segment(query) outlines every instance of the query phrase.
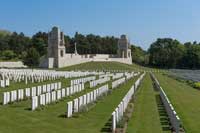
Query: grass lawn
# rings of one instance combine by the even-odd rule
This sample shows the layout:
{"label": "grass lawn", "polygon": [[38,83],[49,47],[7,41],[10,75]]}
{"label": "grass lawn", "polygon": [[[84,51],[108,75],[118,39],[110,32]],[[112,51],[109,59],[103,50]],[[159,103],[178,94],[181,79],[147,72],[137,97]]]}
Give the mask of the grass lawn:
{"label": "grass lawn", "polygon": [[134,109],[133,114],[128,124],[127,132],[130,133],[159,133],[163,132],[162,127],[160,122],[160,118],[159,114],[156,99],[156,95],[157,97],[158,93],[154,91],[152,84],[151,78],[150,78],[149,74],[147,74],[142,82],[142,83],[137,93],[136,94],[136,99],[134,103]]}
{"label": "grass lawn", "polygon": [[71,66],[58,69],[59,70],[136,70],[135,67],[134,67],[131,65],[121,63],[115,62],[87,62],[89,63],[84,63],[76,65]]}
{"label": "grass lawn", "polygon": [[160,83],[162,87],[166,93],[172,103],[182,122],[184,127],[188,133],[199,133],[200,131],[200,91],[193,88],[184,83],[178,81],[167,76],[165,76],[161,74],[156,74],[156,76]]}
{"label": "grass lawn", "polygon": [[67,98],[58,102],[45,107],[43,110],[31,111],[29,109],[32,101],[28,100],[4,106],[0,105],[0,133],[27,133],[55,133],[59,132],[60,133],[65,132],[72,133],[76,132],[95,133],[100,132],[107,122],[110,117],[112,112],[130,88],[133,83],[135,82],[136,78],[129,80],[126,84],[121,85],[119,88],[114,90],[111,95],[106,96],[105,98],[97,102],[97,103],[92,109],[87,112],[81,114],[77,117],[69,118],[63,118],[63,115],[66,111],[66,106],[67,102],[94,89],[87,89],[82,92]]}
{"label": "grass lawn", "polygon": [[168,71],[164,69],[150,68],[141,66],[134,63],[130,65],[116,62],[86,62],[88,63],[84,63],[80,64],[67,67],[56,69],[59,70],[102,70],[100,71],[105,70],[120,70],[124,71],[122,70],[135,71],[150,71],[159,72],[157,71],[161,72],[165,72]]}

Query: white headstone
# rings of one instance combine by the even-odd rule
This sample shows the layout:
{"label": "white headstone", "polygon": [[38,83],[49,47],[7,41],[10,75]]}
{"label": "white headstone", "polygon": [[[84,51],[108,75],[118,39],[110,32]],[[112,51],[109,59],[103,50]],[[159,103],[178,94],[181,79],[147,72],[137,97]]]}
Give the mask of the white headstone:
{"label": "white headstone", "polygon": [[83,96],[80,96],[79,99],[79,109],[83,104]]}
{"label": "white headstone", "polygon": [[86,105],[87,103],[87,95],[85,95],[87,94],[83,95],[83,105]]}
{"label": "white headstone", "polygon": [[47,84],[47,92],[50,92],[51,90],[51,84]]}
{"label": "white headstone", "polygon": [[31,96],[30,89],[31,88],[26,88],[25,91],[25,95],[26,97],[30,97]]}
{"label": "white headstone", "polygon": [[8,104],[10,101],[10,92],[3,92],[3,105]]}
{"label": "white headstone", "polygon": [[38,96],[34,96],[33,98],[32,96],[32,110],[35,110],[38,106]]}
{"label": "white headstone", "polygon": [[78,102],[78,98],[76,98],[75,100],[74,98],[73,105],[74,103],[73,110],[74,112],[78,112],[78,108],[79,110],[78,106],[79,106]]}
{"label": "white headstone", "polygon": [[66,96],[69,96],[70,94],[70,88],[68,86],[66,89]]}
{"label": "white headstone", "polygon": [[87,104],[90,103],[90,93],[87,93]]}
{"label": "white headstone", "polygon": [[17,91],[15,90],[13,91],[11,91],[11,102],[13,102],[17,100]]}
{"label": "white headstone", "polygon": [[19,89],[18,92],[18,100],[23,100],[24,98],[24,90],[23,89]]}
{"label": "white headstone", "polygon": [[42,93],[46,93],[47,91],[47,85],[43,85],[42,88]]}
{"label": "white headstone", "polygon": [[10,84],[10,80],[8,79],[6,79],[5,86],[9,86]]}
{"label": "white headstone", "polygon": [[41,94],[43,95],[40,95],[40,105],[45,105],[45,94]]}
{"label": "white headstone", "polygon": [[61,82],[58,82],[58,89],[61,89]]}
{"label": "white headstone", "polygon": [[94,101],[96,101],[96,96],[97,98],[96,93],[97,91],[95,89],[93,92],[94,97]]}
{"label": "white headstone", "polygon": [[52,91],[51,93],[51,97],[53,103],[54,102],[56,101],[56,91]]}
{"label": "white headstone", "polygon": [[55,89],[55,87],[54,83],[51,83],[51,91]]}
{"label": "white headstone", "polygon": [[45,95],[46,100],[46,104],[49,104],[51,101],[51,93],[47,93],[45,94],[46,96]]}
{"label": "white headstone", "polygon": [[37,94],[38,96],[42,94],[42,86],[37,86]]}
{"label": "white headstone", "polygon": [[73,95],[74,93],[74,86],[71,86],[70,89],[70,95]]}
{"label": "white headstone", "polygon": [[0,83],[1,87],[5,88],[3,87],[5,87],[5,83],[4,80],[0,80],[1,85]]}
{"label": "white headstone", "polygon": [[72,115],[72,105],[73,105],[72,101],[71,101],[67,103],[67,117],[71,117]]}
{"label": "white headstone", "polygon": [[56,91],[57,95],[57,99],[60,100],[61,98],[61,90],[58,90]]}
{"label": "white headstone", "polygon": [[62,98],[66,96],[66,93],[64,87],[61,91],[62,95],[61,94]]}
{"label": "white headstone", "polygon": [[92,103],[94,100],[93,96],[93,92],[94,91],[90,92],[90,99]]}
{"label": "white headstone", "polygon": [[119,115],[118,108],[115,109],[116,122],[117,124],[119,121]]}
{"label": "white headstone", "polygon": [[116,128],[116,121],[115,110],[112,114],[112,131],[115,132]]}
{"label": "white headstone", "polygon": [[58,83],[54,83],[54,89],[57,90],[58,88]]}
{"label": "white headstone", "polygon": [[31,90],[31,95],[32,97],[36,96],[36,87],[32,87]]}

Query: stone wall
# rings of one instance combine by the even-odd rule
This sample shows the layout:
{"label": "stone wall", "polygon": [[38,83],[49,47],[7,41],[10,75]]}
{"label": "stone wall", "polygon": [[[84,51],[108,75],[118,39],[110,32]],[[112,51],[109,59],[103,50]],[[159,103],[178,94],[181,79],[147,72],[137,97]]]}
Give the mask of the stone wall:
{"label": "stone wall", "polygon": [[132,59],[130,58],[109,58],[113,56],[108,54],[103,54],[89,55],[91,54],[83,55],[70,54],[66,54],[61,58],[59,60],[58,66],[59,68],[63,67],[79,64],[93,61],[100,62],[98,61],[107,62],[118,62],[128,64],[132,64]]}
{"label": "stone wall", "polygon": [[19,61],[13,62],[9,61],[11,62],[0,62],[0,68],[23,68],[28,67],[24,65],[23,62]]}

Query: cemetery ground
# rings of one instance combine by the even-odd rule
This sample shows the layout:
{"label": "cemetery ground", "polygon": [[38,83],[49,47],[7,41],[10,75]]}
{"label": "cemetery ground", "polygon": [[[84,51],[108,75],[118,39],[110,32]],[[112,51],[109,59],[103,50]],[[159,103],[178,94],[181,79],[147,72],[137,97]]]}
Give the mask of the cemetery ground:
{"label": "cemetery ground", "polygon": [[46,84],[51,83],[61,82],[63,86],[66,86],[70,84],[70,80],[75,79],[77,78],[69,78],[67,79],[62,78],[54,80],[49,80],[41,82],[36,82],[32,83],[30,80],[26,85],[25,82],[15,82],[15,84],[12,80],[9,87],[3,88],[1,89],[0,87],[0,95],[1,93],[0,100],[0,104],[2,100],[2,93],[6,91],[9,91],[19,89],[29,88],[35,86]]}
{"label": "cemetery ground", "polygon": [[117,62],[86,62],[88,63],[84,63],[80,64],[67,67],[61,68],[58,70],[136,70],[134,66],[133,68],[131,65],[119,63]]}
{"label": "cemetery ground", "polygon": [[193,88],[187,84],[176,80],[167,76],[167,75],[160,74],[156,74],[156,76],[162,87],[166,93],[169,99],[172,103],[181,120],[183,125],[186,132],[193,133],[198,133],[200,130],[200,114],[199,116],[200,108],[200,91],[196,89]]}
{"label": "cemetery ground", "polygon": [[168,70],[153,68],[149,68],[145,67],[135,64],[130,65],[116,62],[86,62],[88,63],[84,63],[77,65],[75,65],[67,67],[56,69],[59,70],[91,70],[89,71],[93,70],[97,70],[106,71],[106,70],[113,71],[120,70],[125,71],[123,70],[130,71],[145,71],[143,70],[148,71],[160,71],[164,72]]}
{"label": "cemetery ground", "polygon": [[[47,133],[54,132],[70,132],[68,133],[77,132],[88,132],[86,133],[107,132],[111,127],[106,127],[106,123],[108,122],[112,112],[130,88],[134,83],[138,77],[138,76],[130,80],[125,84],[121,85],[113,91],[111,95],[110,94],[106,96],[97,102],[95,106],[91,108],[88,112],[83,112],[78,114],[71,118],[64,118],[64,115],[67,109],[66,106],[67,102],[88,92],[103,85],[103,84],[97,86],[97,87],[89,89],[88,86],[90,85],[86,85],[86,89],[81,92],[67,98],[56,103],[51,104],[40,108],[35,111],[30,111],[31,100],[22,101],[7,105],[4,106],[0,105],[0,114],[4,114],[0,116],[0,133],[11,133],[15,132],[24,133],[30,132],[36,133],[34,132],[40,133],[49,132]],[[24,87],[20,86],[25,83],[18,84],[13,84],[14,86],[10,88],[10,90]],[[37,84],[33,84],[28,87],[34,86]],[[65,85],[69,84],[68,80]],[[109,85],[110,87],[111,82],[110,80]],[[2,98],[2,91],[1,93],[1,100]],[[67,79],[62,79],[65,80]],[[6,91],[8,90],[3,90]]]}
{"label": "cemetery ground", "polygon": [[170,133],[170,130],[165,130],[164,125],[161,124],[162,121],[160,121],[161,116],[159,114],[158,105],[159,100],[157,99],[159,95],[158,92],[155,91],[153,87],[152,81],[149,74],[147,74],[144,79],[139,89],[136,94],[134,103],[134,110],[132,113],[132,117],[131,117],[129,122],[128,123],[127,132],[130,133],[159,133],[163,132],[166,133]]}
{"label": "cemetery ground", "polygon": [[[111,126],[111,115],[113,111],[120,102],[124,96],[135,82],[138,76],[130,80],[126,83],[121,85],[110,94],[97,101],[89,106],[90,110],[76,114],[71,118],[64,118],[64,115],[67,109],[67,102],[72,100],[107,83],[105,83],[89,89],[89,84],[86,84],[86,89],[76,94],[61,100],[55,103],[41,107],[35,111],[31,111],[31,100],[22,101],[7,105],[4,106],[0,105],[0,133],[25,133],[29,132],[46,133],[56,132],[63,133],[61,132],[78,133],[83,132],[87,133],[110,132]],[[166,75],[167,71],[158,69],[141,67],[135,64],[129,65],[111,62],[113,63],[91,62],[93,63],[85,63],[70,67],[63,68],[58,70],[118,70],[149,71],[153,71],[160,84],[174,107],[181,120],[186,132],[198,133],[200,130],[200,94],[199,90],[193,88],[183,82],[180,82]],[[134,101],[134,110],[128,123],[127,130],[128,133],[136,132],[147,133],[151,132],[153,133],[162,132],[166,133],[171,131],[166,129],[167,124],[163,125],[162,120],[163,116],[160,115],[160,106],[162,106],[159,99],[158,92],[154,90],[148,72],[143,81],[136,94],[136,98]],[[27,85],[24,83],[13,83],[6,89],[0,89],[0,101],[2,101],[2,92],[6,91],[10,91],[14,89],[23,89],[27,87],[35,86],[46,83],[52,83],[52,81],[46,81],[39,83],[31,83]],[[55,82],[61,81],[63,86],[70,86],[70,79],[62,79],[53,80],[53,84]],[[109,81],[109,88],[112,81]]]}

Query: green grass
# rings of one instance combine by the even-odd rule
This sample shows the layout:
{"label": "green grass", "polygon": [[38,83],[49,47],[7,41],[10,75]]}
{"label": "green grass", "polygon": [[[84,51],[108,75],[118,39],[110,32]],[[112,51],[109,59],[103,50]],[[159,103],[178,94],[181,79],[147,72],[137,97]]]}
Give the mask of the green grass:
{"label": "green grass", "polygon": [[89,63],[84,63],[80,64],[67,67],[61,68],[58,70],[135,70],[135,68],[131,65],[115,62],[87,62]]}
{"label": "green grass", "polygon": [[167,76],[160,74],[156,74],[156,76],[165,92],[169,98],[172,103],[182,122],[184,127],[188,133],[199,133],[200,129],[200,91],[191,87],[185,83],[181,82],[178,81]]}
{"label": "green grass", "polygon": [[110,71],[116,70],[120,70],[125,71],[123,70],[132,71],[150,71],[159,72],[157,71],[161,72],[165,72],[168,71],[164,69],[150,68],[141,66],[133,63],[134,64],[128,65],[130,64],[126,64],[115,62],[86,62],[88,63],[84,63],[80,64],[67,67],[56,69],[59,70],[102,70],[100,71],[105,70],[112,70]]}
{"label": "green grass", "polygon": [[150,78],[149,74],[147,74],[142,82],[142,84],[139,89],[139,90],[136,95],[136,99],[134,103],[134,109],[133,114],[128,124],[127,132],[130,133],[159,133],[163,132],[161,126],[159,114],[156,101],[156,95],[158,95],[159,94],[155,92],[153,88],[151,79]]}
{"label": "green grass", "polygon": [[[100,86],[90,89],[88,88],[83,91],[72,96],[64,99],[58,102],[44,107],[43,110],[30,111],[31,101],[29,100],[24,101],[4,106],[0,105],[0,133],[26,133],[28,132],[33,133],[37,132],[38,133],[53,133],[57,132],[62,133],[62,132],[73,133],[78,133],[82,132],[87,133],[97,133],[103,130],[106,132],[108,127],[106,126],[113,111],[117,106],[133,84],[137,78],[135,78],[124,84],[118,87],[120,88],[114,90],[111,95],[106,96],[103,100],[98,101],[94,107],[93,107],[87,112],[82,113],[77,116],[79,117],[67,118],[63,118],[63,116],[67,108],[66,109],[67,102],[88,92]],[[124,64],[115,62],[91,62],[69,67],[58,69],[56,70],[131,70],[135,71],[142,70],[140,71],[147,70],[155,70],[149,68],[141,67],[135,64],[131,65]],[[18,89],[44,84],[44,81],[43,83],[31,83],[27,85],[23,83],[12,83],[9,87],[4,89],[0,89],[0,101],[2,98],[2,92],[9,91],[14,89]],[[60,79],[65,87],[70,85],[70,79]],[[47,81],[45,83],[49,83],[53,81]],[[108,82],[110,87],[111,83],[112,82]],[[55,83],[60,80],[56,80]]]}
{"label": "green grass", "polygon": [[67,98],[58,102],[58,103],[47,106],[42,110],[32,111],[29,110],[31,105],[30,100],[28,100],[4,106],[0,105],[0,133],[28,133],[26,132],[33,133],[53,133],[57,132],[62,133],[67,132],[71,133],[75,132],[96,133],[101,131],[105,124],[111,116],[111,114],[114,109],[120,102],[123,97],[127,92],[135,81],[136,77],[125,84],[121,85],[119,88],[114,90],[111,95],[106,96],[105,98],[101,100],[92,108],[88,112],[82,113],[76,118],[63,118],[64,112],[65,114],[67,101],[71,100],[90,91],[94,89],[87,89],[82,92]]}

